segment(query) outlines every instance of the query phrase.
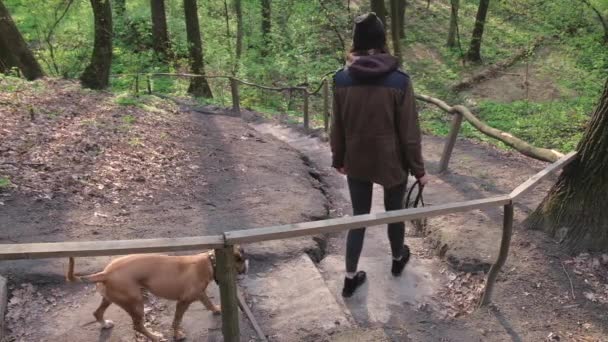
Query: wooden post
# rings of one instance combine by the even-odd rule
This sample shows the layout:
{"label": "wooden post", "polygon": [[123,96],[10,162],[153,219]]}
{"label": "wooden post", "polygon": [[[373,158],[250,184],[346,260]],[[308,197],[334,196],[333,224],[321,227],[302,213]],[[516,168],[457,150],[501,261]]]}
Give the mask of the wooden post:
{"label": "wooden post", "polygon": [[498,257],[496,261],[492,266],[488,274],[484,291],[479,306],[482,307],[488,305],[491,301],[493,289],[498,275],[501,269],[504,265],[508,256],[509,249],[512,236],[514,213],[513,203],[511,203],[504,205],[503,230],[501,244]]}
{"label": "wooden post", "polygon": [[460,112],[456,111],[453,114],[451,128],[447,140],[444,147],[443,153],[440,160],[439,167],[439,174],[447,171],[448,166],[451,156],[461,125],[463,119],[463,115]]}
{"label": "wooden post", "polygon": [[240,113],[240,98],[239,93],[238,82],[235,78],[231,77],[230,79],[230,83],[232,98],[233,112],[241,114]]}
{"label": "wooden post", "polygon": [[304,99],[303,108],[303,121],[304,127],[307,132],[309,131],[309,96],[308,92],[304,87],[303,90],[303,95]]}
{"label": "wooden post", "polygon": [[223,248],[215,250],[217,266],[217,276],[220,290],[222,317],[222,331],[225,342],[240,342],[239,321],[239,313],[237,295],[234,250],[232,244]]}
{"label": "wooden post", "polygon": [[324,131],[328,133],[329,127],[329,84],[327,79],[324,80],[323,89],[324,109]]}
{"label": "wooden post", "polygon": [[152,93],[152,86],[151,79],[150,75],[147,75],[147,90],[149,95],[153,94]]}

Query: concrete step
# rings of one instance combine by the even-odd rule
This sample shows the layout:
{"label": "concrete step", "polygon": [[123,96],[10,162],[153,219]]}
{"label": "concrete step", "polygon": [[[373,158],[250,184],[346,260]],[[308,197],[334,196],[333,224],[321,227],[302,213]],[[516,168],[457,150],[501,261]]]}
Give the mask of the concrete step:
{"label": "concrete step", "polygon": [[393,326],[398,327],[400,323],[398,318],[407,312],[415,312],[422,308],[437,306],[433,297],[442,284],[443,279],[436,262],[429,259],[418,259],[413,257],[401,277],[394,277],[390,272],[391,258],[388,254],[383,257],[361,257],[359,263],[359,269],[367,272],[367,282],[350,298],[342,298],[341,294],[344,278],[344,257],[340,255],[332,255],[325,258],[319,265],[321,271],[328,285],[330,291],[339,303],[346,307],[359,325],[367,327],[380,327]]}
{"label": "concrete step", "polygon": [[306,254],[298,257],[247,275],[241,282],[253,312],[260,324],[271,341],[327,341],[335,333],[351,326],[351,322],[328,288],[317,268]]}

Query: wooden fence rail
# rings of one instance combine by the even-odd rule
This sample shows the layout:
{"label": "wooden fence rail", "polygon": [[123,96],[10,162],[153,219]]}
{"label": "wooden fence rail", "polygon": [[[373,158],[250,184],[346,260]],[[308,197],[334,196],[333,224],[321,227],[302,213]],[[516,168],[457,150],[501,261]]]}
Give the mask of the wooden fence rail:
{"label": "wooden fence rail", "polygon": [[222,311],[222,329],[225,342],[240,341],[236,279],[232,249],[235,244],[260,242],[264,241],[338,232],[363,226],[371,226],[404,221],[498,206],[504,206],[504,217],[502,239],[497,259],[489,271],[483,295],[480,301],[480,307],[491,303],[491,298],[496,279],[507,258],[512,235],[513,215],[513,205],[516,200],[531,190],[552,173],[556,172],[575,160],[577,153],[572,152],[548,166],[513,190],[510,194],[491,198],[444,204],[429,207],[408,209],[379,213],[272,227],[233,231],[214,236],[179,238],[106,241],[11,244],[0,244],[0,260],[95,256],[103,256],[136,253],[169,252],[208,249],[215,249],[217,255],[218,279],[220,288]]}
{"label": "wooden fence rail", "polygon": [[[476,129],[488,136],[498,140],[513,148],[524,155],[543,161],[555,162],[564,155],[555,150],[536,147],[506,132],[501,131],[482,122],[467,107],[460,105],[451,106],[442,100],[421,94],[416,94],[416,99],[436,106],[445,112],[453,115],[450,131],[444,147],[439,166],[439,173],[447,171],[449,163],[461,126],[463,119],[470,123]],[[229,79],[232,98],[232,108],[235,113],[240,113],[240,103],[239,84],[269,91],[288,92],[290,96],[295,92],[303,95],[303,125],[306,131],[310,131],[310,102],[309,97],[320,94],[323,98],[323,124],[326,133],[329,129],[329,99],[330,95],[328,77],[332,73],[327,73],[322,77],[318,87],[310,92],[307,87],[299,86],[273,87],[256,84],[232,76],[222,75],[208,75],[184,73],[135,73],[133,74],[121,74],[111,75],[115,77],[134,77],[134,87],[137,95],[139,91],[139,82],[140,76],[146,75],[148,93],[152,93],[151,77],[178,77],[191,78],[202,77],[211,79],[220,78]]]}

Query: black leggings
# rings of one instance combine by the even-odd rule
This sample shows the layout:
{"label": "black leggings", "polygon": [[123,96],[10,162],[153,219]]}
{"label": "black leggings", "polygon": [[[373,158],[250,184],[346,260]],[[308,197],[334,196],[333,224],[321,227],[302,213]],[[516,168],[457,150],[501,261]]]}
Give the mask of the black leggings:
{"label": "black leggings", "polygon": [[[353,209],[353,215],[362,215],[370,213],[372,201],[373,182],[354,179],[349,177],[347,178]],[[349,231],[347,236],[346,259],[346,272],[356,272],[359,259],[363,245],[365,233],[365,228],[357,228]],[[386,211],[403,209],[403,200],[407,186],[407,182],[390,188],[384,188],[384,203]],[[401,257],[404,247],[404,234],[405,226],[403,222],[388,224],[388,235],[390,242],[393,257]]]}

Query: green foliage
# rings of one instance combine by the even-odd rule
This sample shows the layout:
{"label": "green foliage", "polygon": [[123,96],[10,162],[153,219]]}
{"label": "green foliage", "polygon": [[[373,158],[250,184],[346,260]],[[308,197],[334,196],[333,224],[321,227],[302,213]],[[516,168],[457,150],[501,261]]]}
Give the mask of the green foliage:
{"label": "green foliage", "polygon": [[0,191],[9,189],[10,188],[13,186],[12,183],[8,177],[0,177]]}
{"label": "green foliage", "polygon": [[127,125],[132,125],[134,122],[135,124],[136,118],[132,115],[129,114],[122,117],[122,119],[123,123]]}
{"label": "green foliage", "polygon": [[[509,1],[492,1],[482,45],[482,57],[486,65],[506,59],[518,49],[527,47],[539,36],[547,37],[544,50],[529,57],[529,62],[540,66],[533,71],[538,78],[551,80],[560,93],[549,100],[533,102],[518,97],[504,102],[491,98],[475,99],[477,115],[487,123],[539,146],[556,148],[565,151],[574,147],[591,112],[608,71],[608,55],[602,41],[602,29],[594,13],[580,1],[564,0],[513,0]],[[342,66],[345,52],[349,48],[353,16],[368,9],[369,2],[286,0],[272,2],[272,24],[267,56],[262,56],[261,1],[243,1],[243,53],[239,62],[235,59],[236,19],[230,0],[227,32],[224,0],[198,0],[206,74],[231,74],[238,69],[237,77],[253,82],[270,86],[299,85],[314,89],[325,74]],[[134,97],[134,77],[120,74],[167,72],[174,73],[189,72],[188,51],[182,1],[165,1],[173,60],[165,62],[151,50],[152,43],[149,0],[129,0],[123,17],[114,16],[114,38],[111,89],[117,95],[115,103],[155,110],[145,95],[148,85],[146,76],[139,77],[139,97]],[[93,15],[88,1],[75,0],[62,20],[58,21],[65,9],[66,0],[33,1],[21,0],[4,0],[21,31],[49,75],[73,78],[79,76],[90,58],[93,44]],[[461,64],[461,50],[445,48],[450,12],[446,1],[434,0],[428,10],[426,0],[413,0],[408,3],[403,51],[405,68],[412,77],[417,92],[441,98],[452,104],[465,103],[472,95],[453,93],[451,85],[482,67]],[[280,93],[240,86],[241,106],[257,110],[295,122],[301,122],[302,96],[297,94]],[[422,128],[428,133],[446,135],[449,129],[449,117],[435,108],[422,105]],[[459,22],[462,50],[467,49],[479,1],[461,0]],[[156,92],[174,96],[185,96],[189,80],[161,76],[150,79],[151,88]],[[205,104],[231,107],[230,87],[226,79],[209,79],[214,98],[200,101]],[[310,100],[312,124],[322,125],[322,98],[314,95]],[[0,91],[15,91],[24,86],[14,77],[0,76]],[[465,124],[463,128],[464,135],[484,140],[488,139]],[[603,13],[608,17],[608,3],[604,0],[589,0]],[[125,115],[122,120],[127,126],[135,119]]]}

